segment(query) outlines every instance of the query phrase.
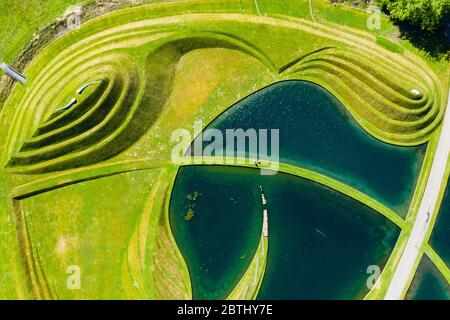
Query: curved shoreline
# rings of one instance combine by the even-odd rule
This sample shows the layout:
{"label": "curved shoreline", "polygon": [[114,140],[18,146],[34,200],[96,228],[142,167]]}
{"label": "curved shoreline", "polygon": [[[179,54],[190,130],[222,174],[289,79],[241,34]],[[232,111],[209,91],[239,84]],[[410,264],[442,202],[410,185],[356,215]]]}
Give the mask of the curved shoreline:
{"label": "curved shoreline", "polygon": [[[284,173],[308,179],[328,187],[354,199],[373,209],[402,229],[405,225],[405,221],[393,211],[369,196],[343,183],[324,175],[306,169],[283,163],[275,163],[278,167],[278,171]],[[219,157],[186,157],[186,163],[180,166],[199,165],[216,165],[242,167],[255,168],[254,162],[256,159],[233,158]],[[259,169],[270,170],[270,166],[263,162],[259,167]]]}

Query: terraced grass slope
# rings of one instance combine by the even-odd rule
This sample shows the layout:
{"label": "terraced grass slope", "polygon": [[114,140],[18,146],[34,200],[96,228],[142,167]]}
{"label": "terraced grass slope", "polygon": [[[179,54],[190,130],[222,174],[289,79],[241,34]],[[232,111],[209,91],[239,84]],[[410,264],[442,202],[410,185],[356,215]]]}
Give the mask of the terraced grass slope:
{"label": "terraced grass slope", "polygon": [[[442,116],[436,102],[440,101],[439,91],[431,75],[416,67],[400,64],[395,66],[388,61],[375,60],[368,54],[361,52],[356,53],[348,49],[341,49],[334,47],[329,47],[302,58],[299,66],[290,67],[289,71],[303,77],[309,78],[315,82],[321,83],[328,89],[336,94],[345,103],[352,106],[353,111],[360,120],[360,124],[368,131],[383,140],[396,144],[414,144],[424,140],[440,121]],[[413,80],[421,73],[421,81]],[[392,73],[400,72],[393,77]]]}
{"label": "terraced grass slope", "polygon": [[[280,15],[279,9],[289,1],[279,0],[276,9],[266,5],[264,15],[260,16],[252,0],[213,1],[195,0],[124,9],[91,21],[53,43],[24,70],[29,80],[26,87],[16,86],[3,108],[0,117],[0,151],[2,168],[0,172],[0,214],[7,218],[0,221],[1,236],[0,243],[0,281],[8,284],[0,289],[0,298],[79,298],[83,296],[64,289],[63,275],[69,263],[78,264],[64,249],[59,256],[52,255],[65,229],[45,223],[59,212],[67,214],[64,192],[97,179],[122,173],[153,169],[163,170],[154,183],[148,186],[151,195],[118,188],[109,192],[110,203],[91,210],[87,200],[77,199],[85,208],[77,213],[82,220],[94,215],[94,221],[114,224],[115,215],[103,219],[125,196],[148,200],[148,207],[136,206],[130,214],[136,218],[136,228],[114,228],[122,237],[116,237],[114,233],[98,232],[96,242],[110,242],[110,247],[92,257],[82,244],[75,244],[74,249],[84,260],[88,269],[94,259],[109,259],[114,251],[114,264],[96,269],[96,281],[106,283],[113,272],[121,278],[109,292],[86,282],[84,295],[93,298],[187,298],[191,297],[188,270],[175,245],[167,221],[167,203],[178,167],[171,163],[171,134],[174,129],[191,127],[194,120],[202,120],[205,125],[238,100],[263,87],[287,79],[309,80],[324,86],[343,103],[361,126],[378,139],[398,145],[416,145],[433,139],[442,119],[448,83],[441,64],[425,60],[407,50],[402,54],[392,52],[378,45],[374,35],[330,23],[322,23]],[[58,196],[51,199],[52,214],[40,209],[38,204],[49,191],[58,191]],[[76,221],[69,233],[82,237],[90,234]],[[105,191],[101,187],[90,190],[90,197],[99,197]],[[90,82],[96,82],[81,93],[76,91]],[[48,232],[54,236],[45,241],[40,237]],[[75,98],[77,103],[64,109]],[[25,210],[24,203],[34,210]]]}

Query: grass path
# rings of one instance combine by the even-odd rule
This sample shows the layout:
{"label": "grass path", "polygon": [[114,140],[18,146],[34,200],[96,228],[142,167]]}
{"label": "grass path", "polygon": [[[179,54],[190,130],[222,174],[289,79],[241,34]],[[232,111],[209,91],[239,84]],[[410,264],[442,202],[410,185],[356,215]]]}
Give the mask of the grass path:
{"label": "grass path", "polygon": [[265,270],[267,262],[268,252],[269,248],[268,244],[269,244],[267,237],[261,237],[260,243],[255,254],[253,259],[246,271],[244,275],[239,282],[232,292],[227,298],[227,300],[256,300],[259,291],[265,274]]}
{"label": "grass path", "polygon": [[[381,214],[401,228],[405,225],[404,220],[393,211],[372,198],[361,192],[343,183],[318,173],[306,169],[283,163],[267,163],[263,161],[259,168],[261,170],[276,170],[280,172],[289,174],[310,180],[331,188],[352,198],[368,206]],[[219,157],[193,157],[191,158],[186,158],[185,162],[191,165],[215,165],[234,166],[255,168],[254,163],[255,159],[247,159]]]}
{"label": "grass path", "polygon": [[428,244],[427,243],[424,247],[423,251],[430,259],[436,267],[446,280],[449,284],[450,282],[450,269],[434,249]]}

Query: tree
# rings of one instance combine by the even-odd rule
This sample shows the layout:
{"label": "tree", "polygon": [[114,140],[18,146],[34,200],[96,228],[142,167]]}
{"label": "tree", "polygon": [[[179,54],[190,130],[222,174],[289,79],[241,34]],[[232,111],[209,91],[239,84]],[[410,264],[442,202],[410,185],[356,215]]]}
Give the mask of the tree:
{"label": "tree", "polygon": [[450,0],[378,0],[380,3],[382,8],[390,13],[391,17],[395,20],[407,22],[417,26],[423,30],[434,31],[441,27],[447,14],[450,12]]}

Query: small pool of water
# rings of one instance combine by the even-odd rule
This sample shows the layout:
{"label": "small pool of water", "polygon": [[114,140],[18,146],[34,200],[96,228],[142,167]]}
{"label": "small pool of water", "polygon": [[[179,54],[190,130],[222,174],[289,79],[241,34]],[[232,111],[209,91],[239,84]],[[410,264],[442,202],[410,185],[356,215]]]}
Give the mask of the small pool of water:
{"label": "small pool of water", "polygon": [[450,300],[450,286],[443,276],[428,257],[424,255],[421,261],[416,274],[406,295],[406,299],[411,300]]}

